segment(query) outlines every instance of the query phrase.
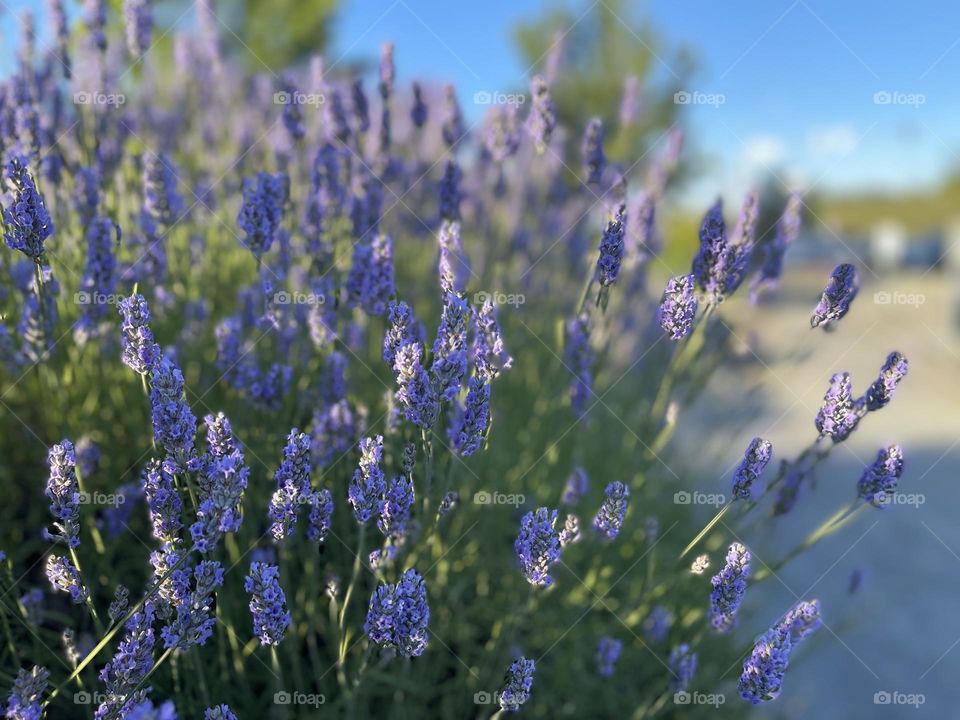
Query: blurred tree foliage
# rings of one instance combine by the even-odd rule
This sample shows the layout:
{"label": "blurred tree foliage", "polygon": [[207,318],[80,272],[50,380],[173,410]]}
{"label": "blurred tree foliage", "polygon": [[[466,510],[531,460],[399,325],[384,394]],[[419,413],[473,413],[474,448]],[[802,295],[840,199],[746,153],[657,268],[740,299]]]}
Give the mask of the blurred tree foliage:
{"label": "blurred tree foliage", "polygon": [[[579,144],[583,128],[591,117],[597,115],[603,120],[606,132],[605,152],[610,159],[630,166],[648,150],[651,143],[678,119],[678,111],[683,107],[674,103],[674,93],[686,87],[686,81],[693,69],[693,57],[687,49],[670,47],[636,8],[641,4],[628,0],[603,0],[584,14],[582,8],[553,8],[534,20],[520,24],[515,30],[515,39],[526,62],[542,71],[556,45],[560,48],[558,73],[551,84],[551,91],[562,124],[573,132],[568,142]],[[620,120],[624,89],[624,77],[637,77],[637,112],[633,122],[625,125]]]}
{"label": "blurred tree foliage", "polygon": [[222,1],[216,4],[216,12],[237,36],[223,28],[222,38],[227,47],[237,50],[239,57],[246,57],[248,63],[263,64],[275,72],[305,60],[312,55],[324,51],[331,42],[335,16],[339,6],[339,0],[230,0]]}

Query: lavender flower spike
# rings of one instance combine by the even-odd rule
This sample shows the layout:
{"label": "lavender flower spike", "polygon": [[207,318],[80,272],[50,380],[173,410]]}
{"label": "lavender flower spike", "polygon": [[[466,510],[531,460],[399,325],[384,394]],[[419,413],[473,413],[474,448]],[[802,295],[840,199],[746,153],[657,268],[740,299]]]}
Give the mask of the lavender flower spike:
{"label": "lavender flower spike", "polygon": [[899,383],[906,375],[908,370],[908,361],[904,355],[896,351],[889,354],[881,370],[879,376],[870,387],[865,395],[866,407],[868,411],[878,410],[888,404],[892,398]]}
{"label": "lavender flower spike", "polygon": [[752,485],[760,476],[772,457],[772,443],[757,436],[751,442],[747,449],[741,462],[734,473],[733,482],[733,500],[739,499],[750,500]]}
{"label": "lavender flower spike", "polygon": [[541,75],[535,75],[531,81],[532,106],[528,120],[528,129],[532,137],[537,154],[542,155],[550,144],[551,137],[557,123],[557,113],[556,108],[550,96],[546,81]]}
{"label": "lavender flower spike", "polygon": [[778,625],[770,630],[758,639],[748,659],[744,664],[739,683],[739,690],[741,697],[755,705],[762,702],[776,699],[780,694],[792,647],[790,630]]}
{"label": "lavender flower spike", "polygon": [[860,285],[856,268],[850,264],[841,264],[834,269],[818,304],[814,310],[811,319],[811,329],[822,325],[826,328],[837,322],[848,312],[850,305],[856,296]]}
{"label": "lavender flower spike", "polygon": [[750,261],[753,252],[756,223],[758,216],[758,199],[756,193],[750,192],[746,197],[721,263],[717,264],[717,269],[722,271],[722,290],[724,295],[729,295],[735,292],[742,282]]}
{"label": "lavender flower spike", "polygon": [[274,476],[277,488],[272,496],[268,510],[268,516],[272,521],[270,532],[275,542],[281,542],[290,535],[296,522],[300,507],[309,501],[312,496],[310,477],[312,469],[311,458],[311,438],[294,427],[290,432],[283,450],[283,459]]}
{"label": "lavender flower spike", "polygon": [[602,287],[607,287],[613,284],[618,277],[623,256],[624,246],[625,215],[626,211],[625,205],[621,204],[614,218],[609,221],[601,238],[597,268],[599,280]]}
{"label": "lavender flower spike", "polygon": [[780,621],[779,626],[789,631],[794,646],[799,642],[815,631],[822,625],[821,614],[821,608],[819,600],[799,601]]}
{"label": "lavender flower spike", "polygon": [[714,205],[709,209],[702,220],[699,232],[699,250],[692,263],[692,273],[698,286],[706,292],[715,295],[721,290],[722,284],[719,280],[716,266],[721,263],[723,258],[727,251],[727,242],[725,222],[723,216],[722,200],[718,198]]}
{"label": "lavender flower spike", "polygon": [[796,239],[800,231],[802,198],[797,192],[791,194],[777,224],[776,235],[772,241],[762,246],[763,253],[760,267],[750,283],[750,301],[756,303],[763,293],[775,288],[781,274],[785,255],[788,249]]}
{"label": "lavender flower spike", "polygon": [[672,340],[680,340],[691,332],[698,305],[695,290],[695,279],[693,274],[674,277],[670,279],[667,284],[658,311],[659,324]]}
{"label": "lavender flower spike", "polygon": [[152,418],[155,439],[180,466],[184,464],[193,456],[197,420],[184,399],[184,381],[181,371],[174,361],[164,355],[154,368],[151,380],[150,397],[152,408]]}
{"label": "lavender flower spike", "polygon": [[848,372],[835,373],[831,378],[829,386],[822,405],[815,420],[816,428],[822,436],[828,436],[835,442],[843,441],[855,430],[863,411],[860,404],[853,401],[852,383]]}
{"label": "lavender flower spike", "polygon": [[889,507],[897,488],[899,479],[902,474],[904,462],[903,451],[899,445],[892,445],[879,451],[877,458],[872,465],[867,467],[858,482],[858,494],[860,498],[877,508],[884,509]]}
{"label": "lavender flower spike", "polygon": [[535,661],[521,656],[516,659],[510,666],[505,677],[505,687],[499,694],[499,703],[502,710],[508,712],[516,712],[529,699],[532,686],[535,667]]}
{"label": "lavender flower spike", "polygon": [[599,184],[606,166],[606,159],[603,148],[604,134],[603,121],[598,117],[592,117],[585,128],[581,149],[584,173],[588,184]]}
{"label": "lavender flower spike", "polygon": [[68,440],[64,440],[59,444],[53,445],[48,452],[48,463],[50,470],[45,492],[46,496],[51,500],[50,511],[55,519],[54,527],[58,532],[54,534],[44,531],[45,538],[56,542],[61,541],[73,549],[80,545],[79,530],[79,507],[81,500],[76,472],[76,458],[73,444]]}
{"label": "lavender flower spike", "polygon": [[417,657],[423,653],[428,642],[427,629],[429,617],[426,589],[423,579],[415,569],[409,568],[395,585],[383,584],[378,587],[371,598],[364,630],[372,642],[382,647],[393,647],[403,657]]}
{"label": "lavender flower spike", "polygon": [[203,646],[212,634],[215,623],[213,595],[216,589],[223,584],[224,571],[219,562],[206,560],[199,563],[193,571],[194,586],[177,607],[176,616],[162,629],[161,634],[166,648],[175,648],[185,652],[195,645]]}
{"label": "lavender flower spike", "polygon": [[258,261],[270,249],[282,222],[284,209],[288,194],[288,178],[283,174],[271,175],[261,171],[255,178],[248,178],[244,181],[243,201],[237,222],[246,235],[245,245]]}
{"label": "lavender flower spike", "polygon": [[683,693],[688,691],[690,682],[696,671],[698,657],[696,652],[692,652],[688,644],[684,643],[675,647],[669,657],[668,663],[672,676],[670,685],[673,693]]}
{"label": "lavender flower spike", "polygon": [[311,509],[308,519],[307,534],[308,539],[316,543],[323,543],[332,528],[332,517],[334,506],[332,494],[329,489],[323,489],[314,493],[310,501]]}
{"label": "lavender flower spike", "polygon": [[559,535],[555,528],[558,512],[544,507],[525,514],[521,521],[521,529],[514,546],[519,559],[524,576],[533,586],[548,587],[554,582],[549,572],[550,565],[559,561],[561,554]]}
{"label": "lavender flower spike", "polygon": [[386,485],[383,472],[380,466],[383,448],[383,437],[379,435],[374,438],[368,437],[360,440],[361,459],[348,489],[348,502],[353,509],[356,520],[363,524],[367,523],[377,512],[380,506],[380,500],[386,490]]}
{"label": "lavender flower spike", "polygon": [[46,575],[53,589],[70,594],[72,602],[76,604],[83,604],[88,597],[88,593],[76,568],[68,558],[51,554],[47,559],[46,570]]}
{"label": "lavender flower spike", "polygon": [[39,720],[43,715],[43,711],[40,701],[48,686],[49,672],[40,666],[35,666],[29,671],[23,668],[18,671],[12,690],[8,700],[4,717],[13,720]]}
{"label": "lavender flower spike", "polygon": [[220,705],[206,709],[204,713],[204,720],[239,720],[227,704],[220,704]]}
{"label": "lavender flower spike", "polygon": [[400,538],[405,534],[409,520],[410,512],[414,502],[414,487],[412,479],[402,476],[397,476],[392,479],[387,487],[384,498],[379,505],[378,527],[386,537],[396,539]]}
{"label": "lavender flower spike", "polygon": [[605,499],[593,522],[593,528],[610,540],[616,538],[622,527],[627,510],[630,492],[628,488],[620,481],[614,481],[605,488]]}
{"label": "lavender flower spike", "polygon": [[616,664],[622,650],[622,640],[604,636],[600,639],[596,653],[596,657],[598,668],[598,672],[602,677],[609,678],[614,674]]}
{"label": "lavender flower spike", "polygon": [[159,345],[155,342],[149,325],[151,317],[145,298],[139,294],[133,294],[121,300],[117,306],[122,317],[121,332],[122,361],[138,374],[145,375],[152,373],[159,360],[161,353]]}
{"label": "lavender flower spike", "polygon": [[745,593],[750,567],[751,554],[741,543],[732,543],[726,556],[726,563],[723,569],[710,580],[712,585],[710,617],[713,627],[721,632],[726,632],[733,628],[736,613]]}
{"label": "lavender flower spike", "polygon": [[54,224],[33,179],[26,166],[27,160],[21,156],[12,156],[4,169],[3,177],[6,194],[1,204],[5,243],[12,249],[20,251],[39,264],[44,252],[44,241],[51,236],[54,230]]}
{"label": "lavender flower spike", "polygon": [[249,607],[253,616],[254,634],[258,636],[262,645],[276,646],[283,640],[285,632],[291,622],[291,617],[286,605],[285,595],[279,581],[279,568],[275,565],[254,561],[250,567],[250,573],[245,579],[244,590],[252,595]]}

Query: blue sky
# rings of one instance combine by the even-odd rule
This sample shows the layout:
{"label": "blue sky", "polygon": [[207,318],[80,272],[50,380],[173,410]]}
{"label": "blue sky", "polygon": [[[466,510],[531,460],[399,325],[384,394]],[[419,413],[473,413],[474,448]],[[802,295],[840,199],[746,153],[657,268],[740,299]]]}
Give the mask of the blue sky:
{"label": "blue sky", "polygon": [[[699,180],[685,190],[684,204],[702,204],[719,192],[735,196],[771,167],[785,183],[827,191],[872,188],[899,190],[933,185],[960,163],[960,99],[955,80],[960,74],[960,5],[938,2],[880,3],[857,0],[749,0],[733,3],[650,0],[633,3],[671,44],[691,47],[699,61],[688,91],[723,95],[723,105],[688,105],[684,110],[690,147],[705,163]],[[464,99],[479,90],[510,90],[526,84],[528,70],[511,42],[511,28],[554,4],[547,0],[504,0],[492,2],[451,2],[447,0],[348,0],[338,23],[331,61],[375,56],[384,40],[396,42],[399,81],[420,77],[453,82]],[[13,13],[25,6],[43,9],[41,0],[0,0],[0,34],[0,73],[8,70],[18,32]],[[593,0],[565,1],[578,14],[593,5]],[[890,92],[890,104],[876,104],[877,92]],[[662,79],[671,80],[671,68],[659,65]]]}

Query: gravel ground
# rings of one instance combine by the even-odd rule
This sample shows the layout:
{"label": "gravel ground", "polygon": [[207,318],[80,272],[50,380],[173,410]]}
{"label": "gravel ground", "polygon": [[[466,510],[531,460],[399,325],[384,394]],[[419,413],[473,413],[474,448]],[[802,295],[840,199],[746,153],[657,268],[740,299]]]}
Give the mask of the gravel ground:
{"label": "gravel ground", "polygon": [[[774,562],[854,495],[857,478],[882,445],[896,442],[903,445],[907,463],[900,491],[922,494],[917,503],[861,513],[856,522],[822,542],[747,593],[751,620],[739,629],[738,645],[746,645],[796,599],[818,597],[824,605],[825,627],[794,657],[780,701],[758,709],[756,717],[811,718],[956,718],[960,687],[955,678],[960,662],[960,614],[954,611],[960,591],[960,524],[956,519],[956,477],[960,452],[960,341],[952,308],[959,280],[944,272],[905,272],[876,278],[866,271],[860,295],[835,332],[810,331],[808,318],[831,267],[794,270],[775,301],[756,309],[734,300],[720,312],[734,326],[743,351],[743,362],[718,373],[697,405],[684,411],[674,444],[697,443],[703,451],[685,454],[712,460],[695,468],[704,492],[727,492],[729,472],[749,438],[759,434],[774,442],[776,457],[792,457],[815,437],[813,420],[832,372],[850,371],[857,395],[864,391],[891,349],[901,350],[910,360],[910,371],[890,406],[866,418],[850,440],[836,448],[790,515],[741,535],[755,555],[755,569]],[[855,568],[863,573],[859,590],[851,595],[848,588]],[[732,656],[730,694],[741,663]]]}

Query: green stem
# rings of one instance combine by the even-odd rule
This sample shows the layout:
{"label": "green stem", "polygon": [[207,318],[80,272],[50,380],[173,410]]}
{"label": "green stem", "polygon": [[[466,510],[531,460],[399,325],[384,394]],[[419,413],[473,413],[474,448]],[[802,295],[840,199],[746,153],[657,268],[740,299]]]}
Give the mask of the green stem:
{"label": "green stem", "polygon": [[358,539],[358,548],[354,560],[351,579],[345,594],[338,624],[340,631],[340,646],[338,655],[337,668],[338,675],[343,673],[344,683],[346,687],[344,663],[347,651],[347,637],[345,628],[346,618],[350,601],[360,573],[366,528],[366,524],[361,524]]}
{"label": "green stem", "polygon": [[733,503],[732,501],[725,504],[684,549],[680,556],[681,561],[713,528],[716,524],[720,522],[729,511]]}

